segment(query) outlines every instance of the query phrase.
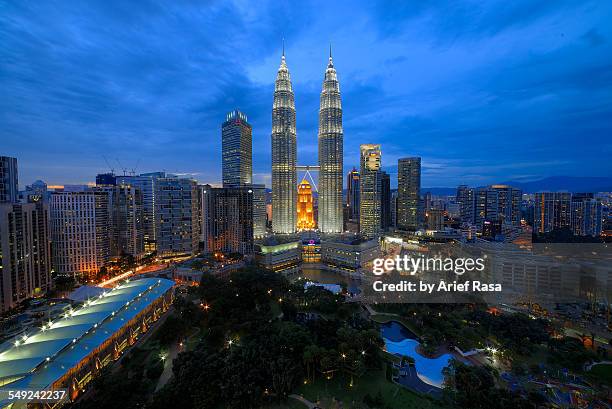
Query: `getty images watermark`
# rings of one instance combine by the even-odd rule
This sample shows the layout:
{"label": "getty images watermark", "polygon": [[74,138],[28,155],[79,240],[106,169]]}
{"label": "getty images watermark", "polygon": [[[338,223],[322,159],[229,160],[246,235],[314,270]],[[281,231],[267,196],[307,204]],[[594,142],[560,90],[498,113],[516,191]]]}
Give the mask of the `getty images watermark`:
{"label": "getty images watermark", "polygon": [[[485,258],[471,258],[467,257],[459,258],[425,257],[427,256],[411,257],[407,255],[401,256],[397,255],[393,258],[378,258],[373,261],[373,274],[378,277],[396,272],[403,276],[416,276],[430,279],[426,281],[422,279],[417,281],[409,280],[402,280],[398,282],[385,282],[381,280],[376,280],[372,283],[372,287],[375,292],[417,292],[431,294],[435,292],[478,292],[502,292],[502,285],[498,283],[487,283],[477,280],[467,280],[462,276],[466,273],[481,274],[486,270]],[[451,272],[457,276],[456,280],[450,281],[445,279],[435,280],[436,275],[449,273]]]}

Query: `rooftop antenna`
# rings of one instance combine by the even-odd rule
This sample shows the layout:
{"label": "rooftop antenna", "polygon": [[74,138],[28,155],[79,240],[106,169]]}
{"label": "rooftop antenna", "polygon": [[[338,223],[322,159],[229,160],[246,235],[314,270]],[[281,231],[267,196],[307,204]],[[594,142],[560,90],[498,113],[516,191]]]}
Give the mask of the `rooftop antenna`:
{"label": "rooftop antenna", "polygon": [[282,57],[285,57],[285,41],[283,36],[282,41]]}

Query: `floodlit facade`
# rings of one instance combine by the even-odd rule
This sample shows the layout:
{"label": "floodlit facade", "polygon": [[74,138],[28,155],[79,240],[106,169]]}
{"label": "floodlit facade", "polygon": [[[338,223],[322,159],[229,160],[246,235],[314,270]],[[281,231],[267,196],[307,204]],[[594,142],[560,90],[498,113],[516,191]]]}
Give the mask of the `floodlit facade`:
{"label": "floodlit facade", "polygon": [[381,148],[379,144],[361,144],[360,149],[360,223],[359,230],[362,235],[366,237],[374,237],[379,235],[381,230]]}
{"label": "floodlit facade", "polygon": [[316,224],[314,218],[312,187],[308,181],[305,178],[298,186],[298,194],[297,215],[298,219],[297,226],[298,230],[310,230],[315,228]]}
{"label": "floodlit facade", "polygon": [[397,210],[397,227],[403,230],[409,230],[414,231],[418,229],[419,225],[419,211],[420,191],[421,169],[421,157],[410,157],[408,158],[402,158],[398,160],[398,187]]}
{"label": "floodlit facade", "polygon": [[222,125],[222,179],[224,187],[237,186],[241,186],[252,183],[252,127],[248,122],[245,114],[236,109],[227,114],[225,122]]}
{"label": "floodlit facade", "polygon": [[[166,279],[149,278],[126,282],[85,303],[82,307],[69,311],[62,317],[46,324],[41,328],[0,345],[0,386],[16,390],[31,389],[67,389],[68,393],[61,401],[53,403],[56,408],[73,401],[85,391],[91,381],[101,373],[102,369],[120,358],[124,350],[134,344],[151,325],[165,313],[172,304],[174,282]],[[24,409],[33,403],[24,401],[13,402],[2,400],[0,404],[1,408]]]}
{"label": "floodlit facade", "polygon": [[108,192],[93,189],[85,187],[77,188],[73,190],[56,191],[51,195],[50,204],[50,211],[53,263],[54,268],[58,273],[68,275],[85,280],[92,279],[109,260],[110,254],[110,218],[108,210]]}
{"label": "floodlit facade", "polygon": [[320,231],[324,233],[342,233],[343,221],[342,196],[343,174],[343,131],[341,98],[337,74],[333,64],[330,47],[329,61],[325,73],[320,100],[318,142],[319,167],[318,202],[318,220]]}
{"label": "floodlit facade", "polygon": [[272,115],[271,149],[272,153],[272,228],[275,233],[287,234],[296,232],[297,214],[296,210],[297,200],[297,173],[296,168],[297,160],[296,112],[291,79],[283,51],[280,66],[276,77]]}

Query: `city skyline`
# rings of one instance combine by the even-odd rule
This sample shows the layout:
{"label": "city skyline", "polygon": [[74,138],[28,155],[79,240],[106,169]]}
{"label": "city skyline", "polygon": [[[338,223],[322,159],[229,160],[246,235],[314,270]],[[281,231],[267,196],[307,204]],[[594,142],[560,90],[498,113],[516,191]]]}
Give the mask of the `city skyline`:
{"label": "city skyline", "polygon": [[[109,170],[104,155],[119,174],[138,165],[137,173],[164,169],[172,173],[190,173],[202,183],[220,183],[221,144],[218,135],[218,122],[235,107],[248,115],[253,127],[253,181],[270,186],[269,111],[282,36],[286,38],[286,50],[292,69],[297,110],[298,164],[316,163],[318,95],[330,39],[334,45],[334,61],[342,70],[345,147],[344,174],[359,163],[358,145],[362,143],[381,143],[385,169],[396,183],[396,159],[405,156],[423,157],[423,186],[483,185],[510,180],[527,180],[559,175],[594,176],[610,174],[609,154],[610,114],[610,31],[603,17],[609,4],[489,5],[474,7],[468,5],[372,8],[365,6],[334,5],[336,13],[315,13],[316,7],[265,4],[256,10],[234,4],[202,6],[141,4],[138,8],[126,3],[121,7],[122,19],[101,5],[50,7],[41,3],[30,8],[23,4],[8,4],[0,19],[1,54],[7,62],[0,73],[0,83],[5,91],[0,122],[4,154],[20,158],[20,188],[40,178],[51,184],[91,182],[95,174]],[[350,17],[340,26],[326,17],[341,12]],[[359,50],[366,44],[372,50],[365,58]],[[297,24],[267,24],[273,21],[291,21]],[[229,39],[220,41],[216,31]]]}

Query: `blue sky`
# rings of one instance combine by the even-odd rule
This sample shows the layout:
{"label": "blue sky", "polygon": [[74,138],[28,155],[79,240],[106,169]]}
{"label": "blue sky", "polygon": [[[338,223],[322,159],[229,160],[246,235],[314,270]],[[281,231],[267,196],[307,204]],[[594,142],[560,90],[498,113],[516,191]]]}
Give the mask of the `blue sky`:
{"label": "blue sky", "polygon": [[362,143],[382,143],[384,167],[394,176],[398,157],[423,156],[423,186],[479,185],[510,180],[532,180],[554,175],[612,176],[612,2],[545,1],[429,2],[405,1],[373,2],[301,2],[289,1],[252,2],[30,1],[0,1],[0,154],[19,157],[20,186],[41,178],[51,184],[79,183],[93,180],[96,173],[108,170],[104,157],[119,171],[123,167],[141,172],[161,170],[192,175],[201,182],[220,182],[220,125],[226,113],[237,107],[247,114],[253,127],[254,179],[269,184],[271,112],[273,85],[280,58],[281,38],[285,38],[287,60],[296,94],[299,164],[316,164],[318,99],[331,40],[343,98],[346,171],[358,163],[358,146]]}

